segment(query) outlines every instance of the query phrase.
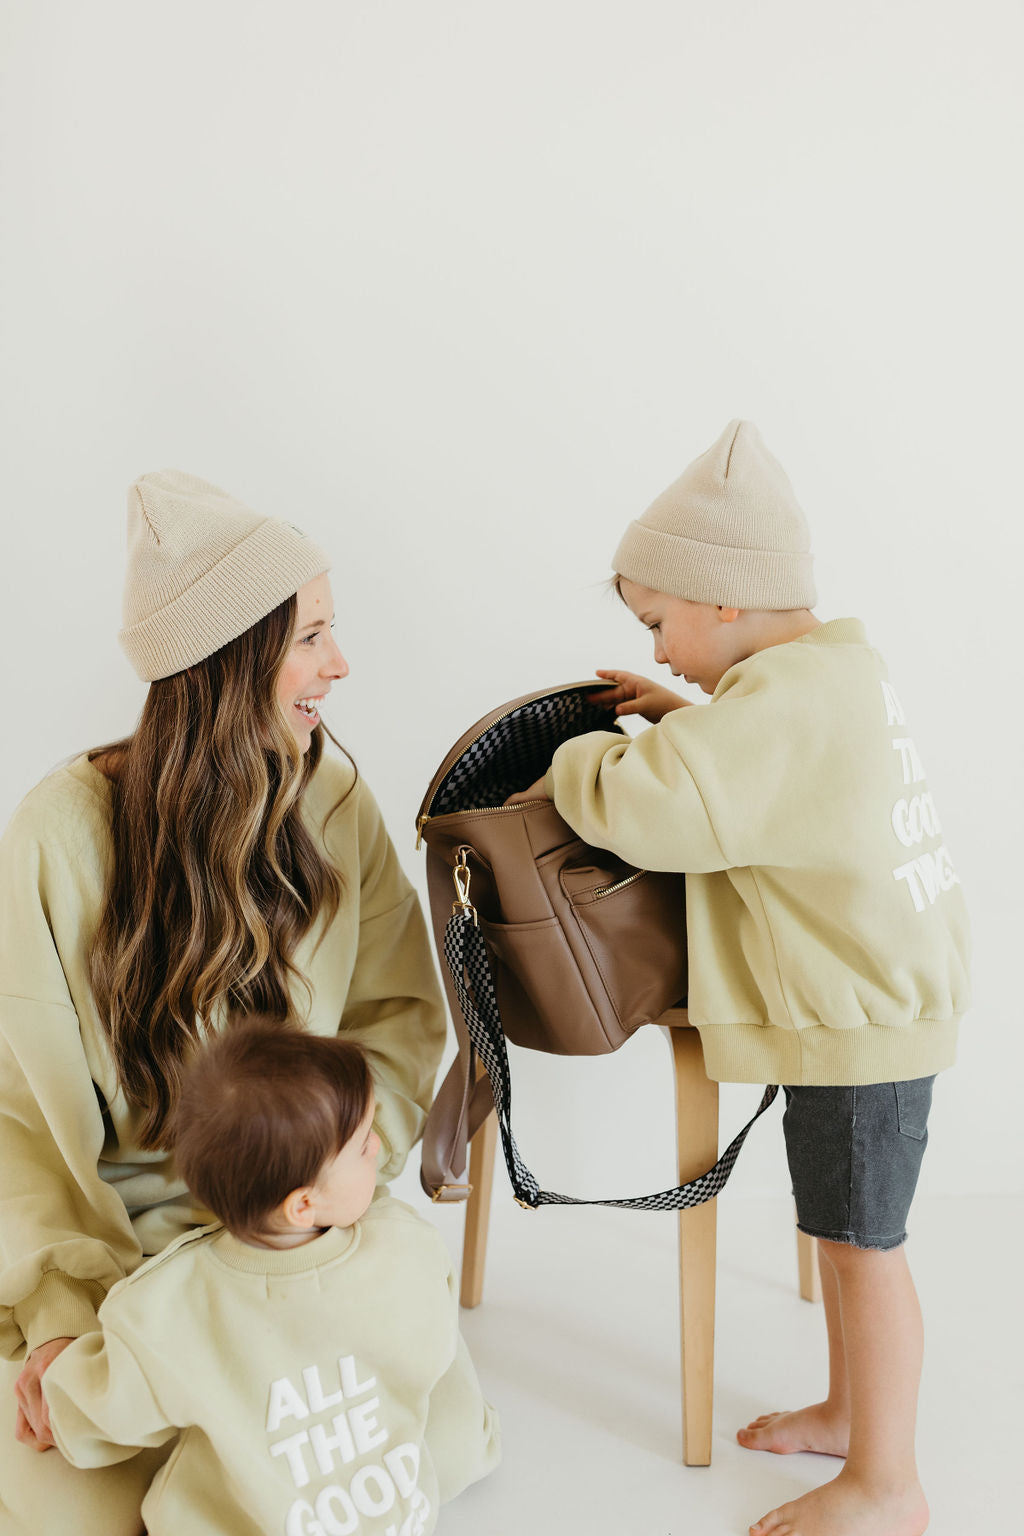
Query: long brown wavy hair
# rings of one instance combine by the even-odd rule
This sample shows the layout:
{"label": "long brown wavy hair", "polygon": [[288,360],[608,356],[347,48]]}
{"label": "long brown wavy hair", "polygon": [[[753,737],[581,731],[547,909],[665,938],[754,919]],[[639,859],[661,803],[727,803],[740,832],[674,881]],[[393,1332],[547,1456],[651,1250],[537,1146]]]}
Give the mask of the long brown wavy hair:
{"label": "long brown wavy hair", "polygon": [[150,1150],[168,1145],[167,1122],[190,1050],[215,1021],[255,1013],[283,1022],[292,1018],[291,981],[306,982],[292,961],[296,945],[323,913],[328,924],[342,900],[341,878],[302,821],[301,798],[322,756],[324,727],[317,727],[303,756],[275,695],[278,676],[293,639],[298,600],[293,596],[240,636],[196,666],[151,684],[135,734],[89,755],[104,760],[112,789],[113,863],[90,963],[94,994],[125,1096],[142,1111],[138,1142]]}

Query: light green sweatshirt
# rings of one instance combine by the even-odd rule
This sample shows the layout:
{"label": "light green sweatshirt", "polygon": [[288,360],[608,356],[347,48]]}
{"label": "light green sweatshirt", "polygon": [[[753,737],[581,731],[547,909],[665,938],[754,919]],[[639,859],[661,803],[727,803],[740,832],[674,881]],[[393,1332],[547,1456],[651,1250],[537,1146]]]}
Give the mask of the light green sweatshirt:
{"label": "light green sweatshirt", "polygon": [[43,1380],[57,1446],[77,1468],[98,1467],[123,1460],[139,1448],[158,1447],[184,1431],[143,1502],[142,1514],[149,1536],[299,1536],[338,1531],[367,1536],[426,1536],[436,1525],[437,1506],[492,1469],[500,1457],[497,1416],[485,1401],[458,1327],[457,1287],[447,1252],[437,1231],[403,1204],[384,1197],[351,1229],[333,1229],[301,1248],[275,1251],[242,1244],[217,1225],[185,1236],[112,1290],[99,1313],[104,1332],[80,1337],[53,1362]]}
{"label": "light green sweatshirt", "polygon": [[968,929],[961,891],[905,716],[882,661],[856,619],[832,620],[797,640],[760,651],[726,671],[708,705],[678,708],[630,741],[603,731],[582,736],[559,747],[545,785],[560,813],[581,837],[643,868],[686,872],[690,1019],[700,1030],[707,1072],[714,1080],[813,1085],[851,1085],[928,1076],[952,1064],[957,1023],[968,1002]]}
{"label": "light green sweatshirt", "polygon": [[[166,1155],[138,1149],[138,1117],[121,1094],[89,982],[88,961],[111,855],[109,782],[83,757],[45,778],[19,806],[0,845],[0,1352],[11,1359],[57,1336],[75,1336],[95,1327],[96,1307],[113,1284],[184,1231],[211,1218],[192,1201]],[[297,948],[294,961],[309,980],[312,1000],[296,985],[295,1007],[313,1033],[342,1034],[365,1049],[375,1078],[384,1180],[394,1176],[421,1130],[445,1038],[446,1023],[419,901],[399,865],[373,798],[360,778],[328,824],[323,840],[345,884],[340,908],[322,942],[319,923]],[[306,793],[303,814],[318,837],[327,813],[352,784],[352,769],[335,758],[324,758]]]}

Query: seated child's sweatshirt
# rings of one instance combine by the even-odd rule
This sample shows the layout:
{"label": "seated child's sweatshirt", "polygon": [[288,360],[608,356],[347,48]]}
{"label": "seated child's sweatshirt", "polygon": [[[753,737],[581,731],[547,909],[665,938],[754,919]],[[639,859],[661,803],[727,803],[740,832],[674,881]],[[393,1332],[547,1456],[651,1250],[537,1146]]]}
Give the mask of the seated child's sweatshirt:
{"label": "seated child's sweatshirt", "polygon": [[406,1206],[385,1196],[352,1228],[333,1228],[297,1249],[273,1250],[243,1244],[218,1225],[187,1234],[112,1289],[99,1312],[102,1330],[78,1338],[50,1365],[43,1382],[56,1444],[72,1464],[85,1469],[123,1460],[140,1449],[179,1439],[144,1500],[142,1514],[149,1536],[301,1536],[320,1529],[362,1536],[424,1536],[435,1529],[438,1505],[493,1468],[499,1459],[498,1419],[484,1399],[458,1327],[456,1286],[448,1254],[438,1232]]}
{"label": "seated child's sweatshirt", "polygon": [[545,784],[560,814],[582,838],[642,868],[686,872],[690,1020],[699,1028],[708,1074],[715,1080],[803,1085],[850,1085],[928,1077],[954,1061],[957,1023],[968,1002],[968,926],[961,890],[902,706],[858,620],[826,622],[799,639],[759,651],[726,671],[708,705],[678,708],[631,740],[606,731],[587,734],[559,746]]}

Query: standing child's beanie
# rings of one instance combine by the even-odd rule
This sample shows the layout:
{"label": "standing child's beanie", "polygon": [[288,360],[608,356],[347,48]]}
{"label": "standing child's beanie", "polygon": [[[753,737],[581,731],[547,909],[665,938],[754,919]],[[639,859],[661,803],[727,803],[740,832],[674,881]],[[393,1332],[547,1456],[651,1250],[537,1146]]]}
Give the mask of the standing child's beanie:
{"label": "standing child's beanie", "polygon": [[765,447],[755,425],[734,419],[715,443],[651,504],[641,518],[631,523],[612,560],[619,576],[647,587],[696,602],[748,609],[777,610],[811,607],[816,603],[808,525],[784,470]]}
{"label": "standing child's beanie", "polygon": [[207,481],[173,469],[141,476],[128,490],[128,555],[120,642],[137,674],[146,682],[168,677],[205,659],[263,618],[306,583],[330,568],[327,555],[294,525],[256,513]]}

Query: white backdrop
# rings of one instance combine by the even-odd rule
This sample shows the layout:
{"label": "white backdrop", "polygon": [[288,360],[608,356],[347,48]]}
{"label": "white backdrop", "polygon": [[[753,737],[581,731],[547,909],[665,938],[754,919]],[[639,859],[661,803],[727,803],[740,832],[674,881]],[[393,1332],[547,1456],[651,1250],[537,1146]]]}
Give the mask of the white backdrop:
{"label": "white backdrop", "polygon": [[[1012,685],[1023,536],[1015,450],[1021,416],[1020,66],[1024,18],[1015,0],[870,0],[853,8],[804,0],[608,4],[606,0],[435,0],[176,0],[7,0],[2,9],[3,593],[6,747],[0,771],[0,813],[63,756],[131,729],[144,693],[118,650],[124,487],[143,470],[180,466],[308,529],[333,552],[339,639],[353,668],[328,711],[381,801],[406,868],[420,882],[412,820],[432,770],[462,729],[504,698],[613,664],[651,671],[648,637],[600,590],[621,528],[737,415],[752,417],[789,471],[814,530],[822,618],[857,613],[887,657],[920,747],[975,920],[978,983],[957,1069],[941,1081],[921,1189],[961,1195],[1021,1188],[1015,1093],[1022,1063],[1015,959],[1022,946],[1019,690]],[[664,1185],[671,1163],[672,1099],[666,1046],[648,1030],[616,1058],[582,1063],[520,1058],[516,1097],[521,1140],[544,1181],[603,1194]],[[745,1152],[732,1189],[754,1196],[787,1188],[777,1119]],[[722,1128],[737,1124],[757,1092],[728,1088]]]}

